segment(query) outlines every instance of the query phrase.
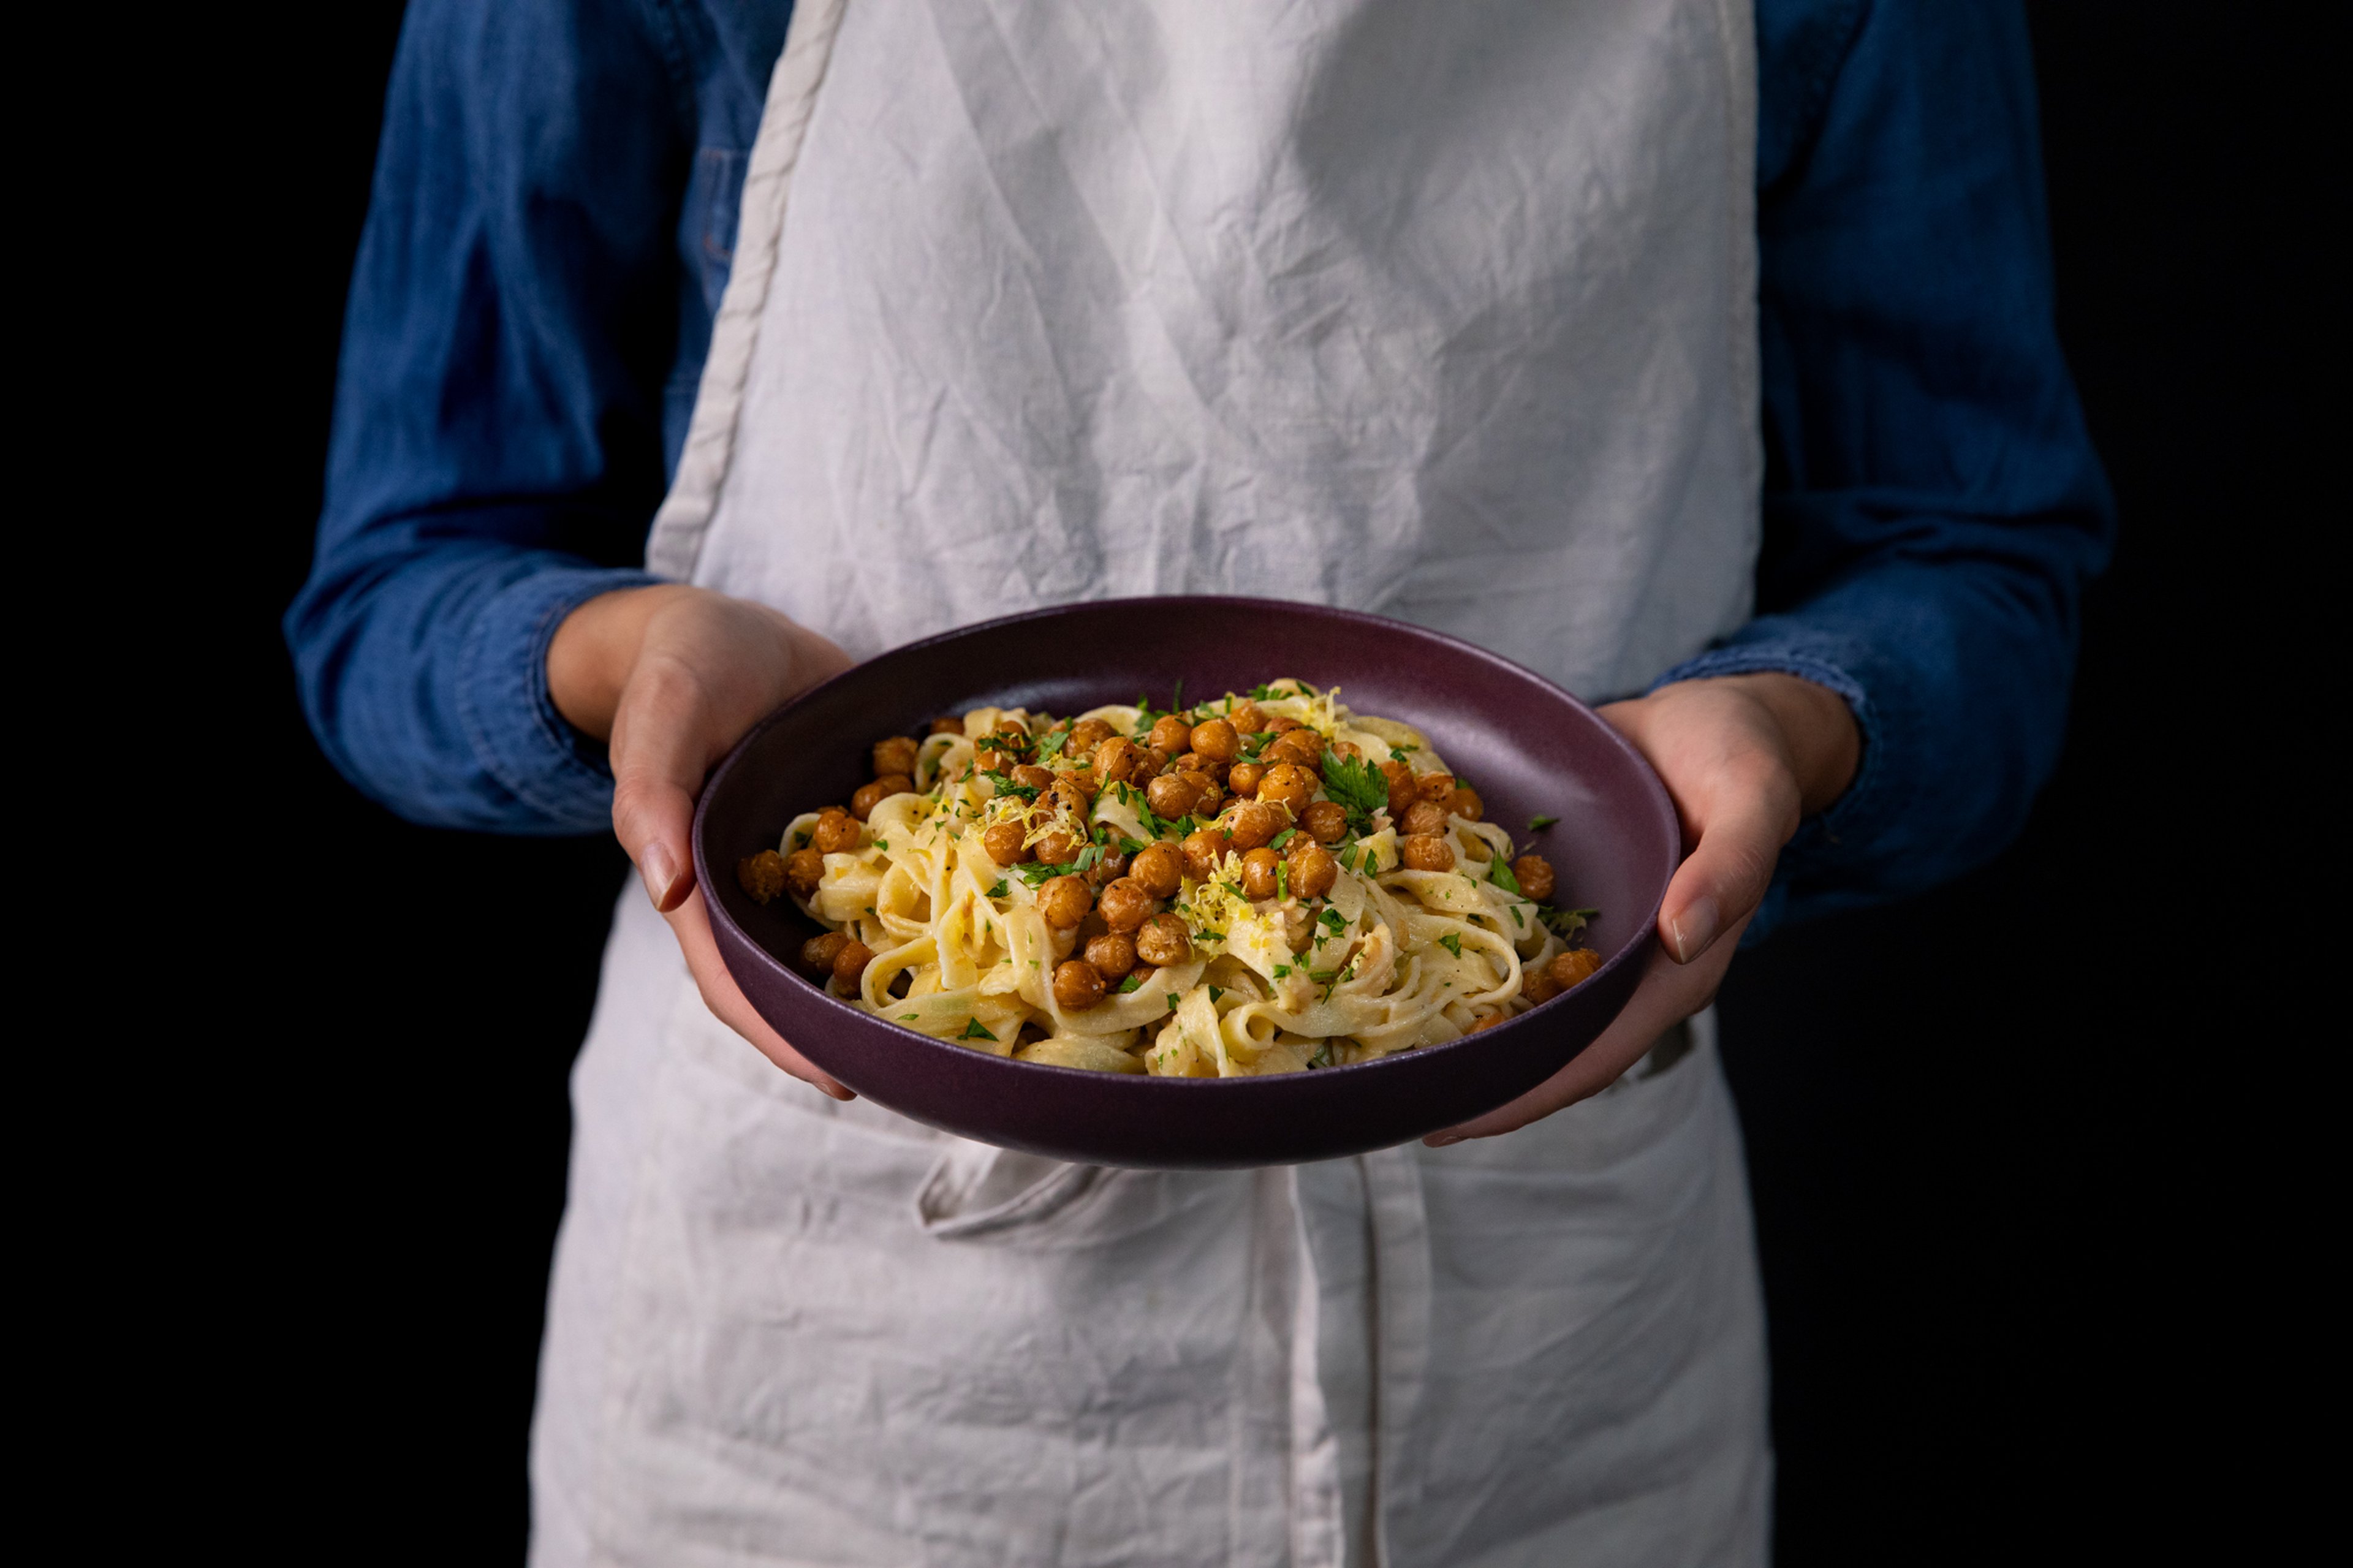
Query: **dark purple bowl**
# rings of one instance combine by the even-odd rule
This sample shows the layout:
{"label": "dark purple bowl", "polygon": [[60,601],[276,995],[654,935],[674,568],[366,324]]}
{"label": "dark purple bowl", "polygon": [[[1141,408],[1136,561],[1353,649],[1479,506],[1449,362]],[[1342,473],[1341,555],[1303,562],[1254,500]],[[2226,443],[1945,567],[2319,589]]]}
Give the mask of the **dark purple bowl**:
{"label": "dark purple bowl", "polygon": [[[694,823],[694,856],[722,955],[755,1009],[809,1059],[855,1091],[913,1119],[971,1139],[1088,1164],[1168,1168],[1247,1167],[1322,1160],[1400,1143],[1499,1107],[1556,1073],[1604,1029],[1630,995],[1652,942],[1659,905],[1681,851],[1677,816],[1648,763],[1591,710],[1535,674],[1465,642],[1381,617],[1283,602],[1196,597],[1088,603],[997,620],[901,647],[850,670],[776,711],[744,740],[708,782]],[[1142,695],[1166,706],[1179,679],[1198,700],[1285,676],[1340,688],[1352,710],[1414,724],[1484,798],[1487,816],[1551,859],[1563,906],[1599,908],[1588,938],[1609,960],[1597,976],[1517,1019],[1474,1036],[1354,1066],[1263,1078],[1181,1080],[1017,1063],[901,1028],[835,998],[795,972],[790,960],[817,928],[783,899],[764,908],[741,892],[733,869],[742,858],[776,846],[785,824],[798,812],[847,799],[867,778],[870,743],[892,733],[923,733],[932,717],[989,703],[1067,714]],[[1560,817],[1558,826],[1533,834],[1525,826],[1537,814]]]}

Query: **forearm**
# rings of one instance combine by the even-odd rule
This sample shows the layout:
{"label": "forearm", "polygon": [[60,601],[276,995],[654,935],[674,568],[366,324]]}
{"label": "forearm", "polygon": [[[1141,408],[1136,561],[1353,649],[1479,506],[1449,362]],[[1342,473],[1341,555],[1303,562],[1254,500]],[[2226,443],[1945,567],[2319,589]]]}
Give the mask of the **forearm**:
{"label": "forearm", "polygon": [[600,744],[563,720],[549,691],[544,661],[557,629],[577,606],[612,590],[649,582],[644,573],[597,567],[571,554],[467,539],[352,560],[325,560],[288,613],[285,624],[305,713],[329,758],[362,791],[406,818],[433,825],[505,832],[552,834],[600,831],[608,824],[613,783]]}

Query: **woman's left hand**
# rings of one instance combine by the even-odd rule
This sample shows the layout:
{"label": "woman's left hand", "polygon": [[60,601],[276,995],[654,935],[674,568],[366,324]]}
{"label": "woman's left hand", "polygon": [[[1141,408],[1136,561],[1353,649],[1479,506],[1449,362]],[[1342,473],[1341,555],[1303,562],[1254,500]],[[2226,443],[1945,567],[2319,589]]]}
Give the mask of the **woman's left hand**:
{"label": "woman's left hand", "polygon": [[1603,1034],[1554,1077],[1501,1109],[1424,1140],[1433,1146],[1509,1132],[1601,1090],[1631,1067],[1666,1030],[1710,1003],[1770,882],[1778,857],[1805,816],[1823,809],[1846,790],[1860,761],[1861,735],[1845,699],[1823,687],[1785,673],[1757,673],[1676,683],[1641,699],[1609,705],[1599,711],[1644,754],[1663,780],[1680,816],[1687,856],[1670,883],[1659,917],[1659,945],[1629,1004]]}

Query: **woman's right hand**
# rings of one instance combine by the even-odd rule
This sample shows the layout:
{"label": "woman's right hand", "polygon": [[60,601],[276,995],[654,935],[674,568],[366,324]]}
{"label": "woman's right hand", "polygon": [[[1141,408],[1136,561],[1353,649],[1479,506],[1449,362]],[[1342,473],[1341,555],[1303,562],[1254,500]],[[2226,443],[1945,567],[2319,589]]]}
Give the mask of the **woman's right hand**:
{"label": "woman's right hand", "polygon": [[578,730],[607,742],[616,784],[613,814],[616,835],[635,863],[656,907],[669,921],[707,1006],[783,1069],[839,1100],[851,1092],[807,1062],[753,1009],[720,958],[702,891],[696,886],[689,837],[696,800],[708,772],[755,722],[777,706],[851,665],[832,642],[763,605],[684,584],[659,584],[609,592],[580,605],[559,626],[546,658],[551,698],[561,715]]}

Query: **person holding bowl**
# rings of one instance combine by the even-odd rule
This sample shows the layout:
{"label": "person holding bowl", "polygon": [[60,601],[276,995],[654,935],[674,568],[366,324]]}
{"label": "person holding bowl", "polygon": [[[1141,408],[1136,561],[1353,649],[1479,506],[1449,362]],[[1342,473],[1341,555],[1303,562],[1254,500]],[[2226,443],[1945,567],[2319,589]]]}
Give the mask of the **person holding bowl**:
{"label": "person holding bowl", "polygon": [[[1989,858],[2016,831],[2060,744],[2082,584],[2105,560],[2112,510],[2052,331],[2030,62],[2019,9],[1888,0],[1577,0],[1566,5],[1332,0],[1303,7],[874,0],[417,0],[406,16],[349,310],[317,564],[286,620],[308,712],[326,752],[358,786],[414,820],[526,834],[614,828],[635,861],[575,1082],[575,1139],[533,1432],[534,1562],[1762,1563],[1771,1484],[1761,1321],[1738,1136],[1704,1010],[1739,947],[1781,920],[1920,889]],[[1230,593],[1366,609],[1464,636],[1597,702],[1666,780],[1687,835],[1649,973],[1609,1032],[1538,1090],[1420,1145],[1295,1169],[1209,1174],[1080,1169],[960,1142],[847,1095],[754,1014],[718,960],[687,834],[704,773],[767,710],[859,658],[955,626],[1079,598]]]}

